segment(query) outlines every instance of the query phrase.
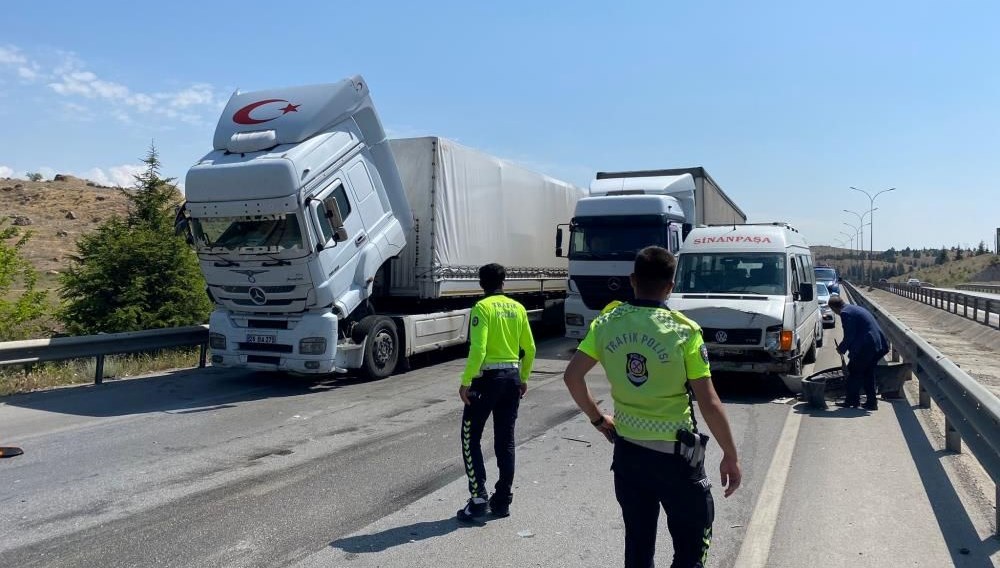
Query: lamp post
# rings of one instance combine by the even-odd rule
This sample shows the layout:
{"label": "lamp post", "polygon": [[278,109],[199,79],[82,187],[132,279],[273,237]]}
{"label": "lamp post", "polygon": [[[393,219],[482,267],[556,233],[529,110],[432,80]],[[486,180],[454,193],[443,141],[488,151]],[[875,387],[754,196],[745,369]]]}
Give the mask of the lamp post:
{"label": "lamp post", "polygon": [[844,231],[841,231],[838,233],[843,235],[848,238],[845,242],[850,244],[849,253],[849,257],[853,255],[854,251],[854,240],[857,234],[850,234]]}
{"label": "lamp post", "polygon": [[861,264],[861,277],[863,281],[865,274],[864,267],[863,242],[864,238],[865,217],[872,214],[872,211],[867,211],[860,214],[851,210],[844,209],[841,211],[852,214],[858,217],[860,230],[858,243],[859,255],[859,260]]}
{"label": "lamp post", "polygon": [[862,242],[860,236],[861,228],[845,221],[841,223],[849,227],[853,230],[852,243],[853,248],[853,243],[857,243],[858,249],[857,260],[858,258],[860,269],[860,277],[863,281],[864,271],[864,264],[860,254],[861,251],[860,246]]}
{"label": "lamp post", "polygon": [[[874,202],[877,197],[883,193],[893,191],[897,188],[894,187],[882,190],[873,195],[866,190],[857,188],[853,186],[850,186],[851,189],[865,194],[870,200],[869,214],[874,211]],[[873,251],[873,226],[869,232],[870,236],[869,263],[869,268],[871,265],[871,255]],[[873,213],[871,216],[871,223],[873,224]]]}

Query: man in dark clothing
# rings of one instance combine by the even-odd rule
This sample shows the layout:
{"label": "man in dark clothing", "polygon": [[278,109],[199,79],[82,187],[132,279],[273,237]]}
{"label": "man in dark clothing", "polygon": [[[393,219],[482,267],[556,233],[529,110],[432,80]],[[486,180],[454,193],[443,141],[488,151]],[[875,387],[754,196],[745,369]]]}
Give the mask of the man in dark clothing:
{"label": "man in dark clothing", "polygon": [[867,309],[856,305],[846,305],[842,298],[834,294],[827,304],[842,319],[843,339],[837,349],[840,354],[849,353],[848,371],[845,400],[840,406],[852,408],[860,406],[860,392],[863,385],[867,398],[863,408],[877,411],[875,368],[877,364],[889,351],[889,342],[873,316]]}

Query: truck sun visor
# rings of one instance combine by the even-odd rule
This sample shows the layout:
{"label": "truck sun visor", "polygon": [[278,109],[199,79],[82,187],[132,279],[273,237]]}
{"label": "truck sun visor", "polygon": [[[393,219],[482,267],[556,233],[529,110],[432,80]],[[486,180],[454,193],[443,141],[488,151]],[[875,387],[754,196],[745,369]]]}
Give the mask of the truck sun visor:
{"label": "truck sun visor", "polygon": [[249,153],[268,149],[278,145],[276,130],[265,130],[263,131],[241,132],[233,133],[225,149],[231,153]]}

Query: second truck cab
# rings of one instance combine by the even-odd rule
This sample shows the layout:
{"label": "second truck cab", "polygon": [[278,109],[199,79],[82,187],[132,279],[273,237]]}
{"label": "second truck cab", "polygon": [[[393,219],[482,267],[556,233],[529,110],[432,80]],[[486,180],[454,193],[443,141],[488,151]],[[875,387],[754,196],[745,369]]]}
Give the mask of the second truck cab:
{"label": "second truck cab", "polygon": [[[677,253],[692,220],[695,184],[691,175],[686,173],[674,176],[632,177],[593,180],[590,196],[579,200],[569,227],[569,291],[565,304],[565,320],[568,337],[583,339],[594,317],[612,300],[624,301],[633,298],[629,278],[636,253],[646,246],[658,245]],[[561,228],[557,235],[557,254],[563,256]]]}

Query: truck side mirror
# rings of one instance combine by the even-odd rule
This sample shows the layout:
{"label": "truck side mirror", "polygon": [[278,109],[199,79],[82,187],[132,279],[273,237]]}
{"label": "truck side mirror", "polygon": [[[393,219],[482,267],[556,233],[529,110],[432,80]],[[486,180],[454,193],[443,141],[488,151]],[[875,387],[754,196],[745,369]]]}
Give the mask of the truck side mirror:
{"label": "truck side mirror", "polygon": [[808,282],[800,283],[799,298],[800,301],[812,301],[814,298],[814,285]]}
{"label": "truck side mirror", "polygon": [[176,236],[184,236],[187,244],[190,246],[194,246],[194,238],[191,225],[186,208],[186,201],[176,208],[174,224],[174,231]]}
{"label": "truck side mirror", "polygon": [[562,227],[557,227],[556,240],[556,257],[563,257],[563,231]]}
{"label": "truck side mirror", "polygon": [[333,240],[336,242],[343,242],[347,240],[348,236],[338,204],[334,201],[332,209],[328,208],[328,215],[334,231],[333,236]]}

